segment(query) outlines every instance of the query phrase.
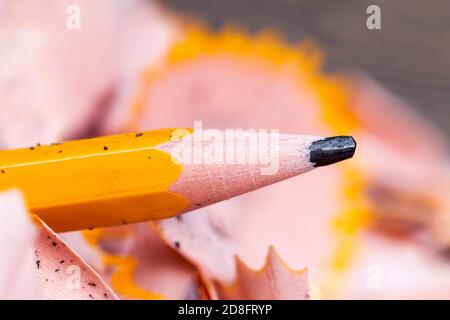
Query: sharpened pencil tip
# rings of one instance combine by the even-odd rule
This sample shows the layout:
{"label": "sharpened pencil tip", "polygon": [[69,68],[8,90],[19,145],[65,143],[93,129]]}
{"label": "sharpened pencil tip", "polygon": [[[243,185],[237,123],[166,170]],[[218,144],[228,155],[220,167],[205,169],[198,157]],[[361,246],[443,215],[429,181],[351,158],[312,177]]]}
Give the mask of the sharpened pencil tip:
{"label": "sharpened pencil tip", "polygon": [[353,157],[356,147],[356,142],[352,136],[336,136],[334,137],[330,137],[313,142],[310,147],[310,162],[314,164],[315,167],[325,166],[331,164]]}

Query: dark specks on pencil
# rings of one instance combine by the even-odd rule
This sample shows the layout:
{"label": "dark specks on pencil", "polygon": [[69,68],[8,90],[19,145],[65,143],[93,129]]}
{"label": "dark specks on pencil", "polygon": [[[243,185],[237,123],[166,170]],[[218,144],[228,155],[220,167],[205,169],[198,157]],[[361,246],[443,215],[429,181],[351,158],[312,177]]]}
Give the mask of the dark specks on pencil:
{"label": "dark specks on pencil", "polygon": [[137,134],[134,136],[139,137],[143,136],[143,133],[141,132],[137,132],[139,133],[135,133]]}
{"label": "dark specks on pencil", "polygon": [[105,151],[108,150],[108,146],[104,146],[103,148]]}
{"label": "dark specks on pencil", "polygon": [[174,244],[174,245],[177,249],[181,249],[180,248],[181,245],[179,241],[175,241]]}

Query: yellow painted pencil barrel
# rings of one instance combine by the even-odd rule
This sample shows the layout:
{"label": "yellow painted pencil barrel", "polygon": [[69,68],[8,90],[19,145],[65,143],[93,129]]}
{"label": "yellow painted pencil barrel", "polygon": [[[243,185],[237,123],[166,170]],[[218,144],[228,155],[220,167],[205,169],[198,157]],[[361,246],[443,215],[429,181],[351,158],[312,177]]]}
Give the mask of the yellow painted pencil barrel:
{"label": "yellow painted pencil barrel", "polygon": [[[237,165],[185,164],[174,161],[170,152],[171,147],[182,142],[183,138],[173,142],[174,128],[147,132],[116,135],[13,150],[0,151],[0,190],[16,188],[22,191],[30,212],[37,215],[57,232],[118,225],[166,218],[235,196],[312,169],[318,164],[310,161],[310,154],[302,149],[314,150],[316,158],[325,148],[310,148],[314,143],[317,147],[322,139],[315,137],[288,135],[282,137],[281,160],[289,165],[281,167],[278,173],[272,176],[259,176],[259,164],[235,166]],[[347,140],[347,151],[353,155],[355,145],[349,145]],[[192,130],[184,130],[187,136],[191,135]],[[348,158],[348,154],[339,159],[334,162]],[[245,146],[236,152],[245,152]]]}

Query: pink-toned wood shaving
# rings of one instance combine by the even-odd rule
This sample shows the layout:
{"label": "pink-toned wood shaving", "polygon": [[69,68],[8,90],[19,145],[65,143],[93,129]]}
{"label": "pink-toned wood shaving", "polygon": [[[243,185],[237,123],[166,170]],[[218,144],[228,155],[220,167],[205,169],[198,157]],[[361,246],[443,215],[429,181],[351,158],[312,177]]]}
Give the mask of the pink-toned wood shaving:
{"label": "pink-toned wood shaving", "polygon": [[74,252],[47,226],[41,221],[38,227],[38,235],[34,243],[35,252],[34,264],[41,289],[46,299],[72,299],[95,300],[116,300],[117,296],[94,269],[86,263]]}
{"label": "pink-toned wood shaving", "polygon": [[33,261],[33,241],[37,233],[27,213],[21,193],[15,190],[0,193],[0,211],[2,215],[2,222],[0,226],[0,299],[41,299],[44,295],[39,289]]}
{"label": "pink-toned wood shaving", "polygon": [[235,284],[230,288],[223,287],[219,290],[224,298],[231,299],[241,299],[262,300],[267,299],[280,300],[305,300],[310,298],[309,294],[308,273],[306,269],[298,271],[290,269],[283,261],[274,248],[270,246],[264,267],[260,270],[254,270],[243,263],[240,259],[236,258],[237,278]]}

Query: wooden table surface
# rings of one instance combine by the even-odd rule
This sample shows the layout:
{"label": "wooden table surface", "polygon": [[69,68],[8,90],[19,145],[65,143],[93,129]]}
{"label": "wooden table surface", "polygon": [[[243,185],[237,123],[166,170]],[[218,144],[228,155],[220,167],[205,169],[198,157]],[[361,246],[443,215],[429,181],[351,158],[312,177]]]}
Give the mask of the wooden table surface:
{"label": "wooden table surface", "polygon": [[[213,27],[218,28],[230,22],[243,26],[253,33],[271,25],[284,33],[289,41],[297,41],[304,37],[313,37],[325,51],[328,70],[356,69],[364,71],[384,85],[389,90],[411,104],[424,116],[431,119],[450,135],[450,0],[388,0],[384,1],[376,0],[223,0],[167,0],[163,2],[178,11],[208,21]],[[367,15],[366,10],[370,4],[378,4],[381,9],[381,30],[369,30],[366,26]]]}

